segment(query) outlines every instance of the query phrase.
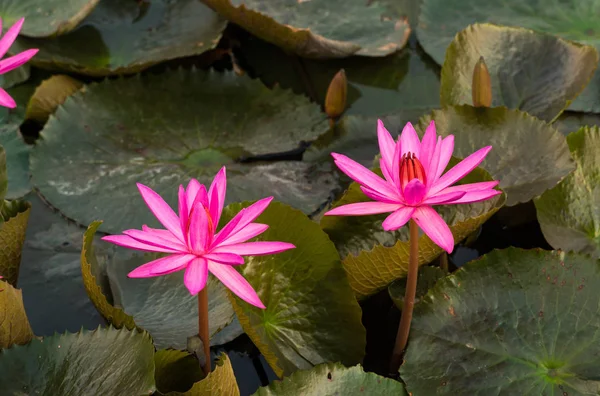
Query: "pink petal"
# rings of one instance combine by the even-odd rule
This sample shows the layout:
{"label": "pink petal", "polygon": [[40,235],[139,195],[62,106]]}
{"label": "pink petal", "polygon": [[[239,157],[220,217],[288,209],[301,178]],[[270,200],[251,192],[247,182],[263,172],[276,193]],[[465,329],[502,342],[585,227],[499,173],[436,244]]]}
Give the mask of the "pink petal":
{"label": "pink petal", "polygon": [[231,266],[224,265],[209,261],[208,263],[208,267],[211,273],[216,277],[237,296],[248,303],[262,309],[266,308],[255,291],[249,283],[244,279],[242,275],[238,273],[236,269]]}
{"label": "pink petal", "polygon": [[185,243],[185,239],[180,225],[179,218],[172,209],[162,198],[162,197],[150,188],[140,183],[137,183],[138,188],[144,200],[151,211],[163,226],[176,236],[181,242]]}
{"label": "pink petal", "polygon": [[394,140],[389,132],[385,127],[382,121],[378,119],[377,128],[378,141],[381,154],[381,159],[380,164],[382,172],[387,173],[391,175],[393,161],[396,144]]}
{"label": "pink petal", "polygon": [[208,266],[206,258],[197,257],[188,265],[184,275],[184,283],[191,295],[195,295],[199,293],[206,285],[208,277]]}
{"label": "pink petal", "polygon": [[[0,40],[0,59],[5,55],[12,45],[17,37],[24,23],[24,18],[21,18],[10,27]],[[1,31],[1,25],[0,23],[0,33]]]}
{"label": "pink petal", "polygon": [[178,271],[182,269],[196,257],[196,256],[188,254],[176,254],[151,261],[136,268],[128,274],[128,277],[133,278],[144,278],[164,275]]}
{"label": "pink petal", "polygon": [[142,231],[154,234],[173,243],[178,244],[182,243],[180,242],[178,238],[175,237],[171,232],[167,230],[151,228],[146,225],[142,225]]}
{"label": "pink petal", "polygon": [[218,263],[230,265],[239,265],[244,264],[244,258],[239,255],[231,253],[208,253],[202,256],[209,260],[214,261]]}
{"label": "pink petal", "polygon": [[259,200],[246,208],[241,210],[218,234],[213,241],[213,246],[220,244],[225,240],[236,235],[237,233],[241,231],[250,223],[263,213],[264,211],[272,201],[274,197],[269,197]]}
{"label": "pink petal", "polygon": [[442,146],[442,137],[438,136],[434,151],[427,167],[424,168],[426,172],[427,180],[427,185],[428,189],[433,185],[436,180],[436,175],[439,163]]}
{"label": "pink petal", "polygon": [[453,151],[454,147],[454,135],[450,135],[443,139],[441,144],[439,157],[437,169],[434,177],[430,185],[434,185],[435,183],[440,177],[445,170],[452,156]]}
{"label": "pink petal", "polygon": [[420,154],[418,158],[426,171],[428,170],[431,159],[435,152],[437,139],[436,134],[435,124],[433,120],[432,120],[426,130],[421,143]]}
{"label": "pink petal", "polygon": [[402,205],[395,203],[367,202],[359,202],[361,203],[356,203],[339,206],[325,213],[326,216],[352,216],[371,215],[392,212],[400,208]]}
{"label": "pink petal", "polygon": [[269,228],[269,226],[265,224],[255,223],[250,223],[242,229],[234,234],[231,235],[222,241],[221,246],[225,245],[236,244],[244,242],[261,234]]}
{"label": "pink petal", "polygon": [[396,198],[393,199],[389,197],[385,196],[381,194],[376,191],[364,186],[360,186],[360,188],[366,196],[376,201],[390,203],[402,203],[403,201],[402,199]]}
{"label": "pink petal", "polygon": [[[199,181],[195,179],[191,179],[186,189],[186,199],[188,210],[188,216],[191,211],[193,206],[198,198],[204,206],[208,207],[208,198],[205,187],[199,183]],[[202,195],[198,196],[199,192]]]}
{"label": "pink petal", "polygon": [[427,191],[426,187],[420,180],[415,178],[408,183],[405,187],[403,193],[405,201],[407,205],[415,205],[421,202],[424,198]]}
{"label": "pink petal", "polygon": [[21,66],[31,59],[38,51],[38,49],[29,49],[18,54],[0,61],[0,74],[3,74],[7,72],[15,69]]}
{"label": "pink petal", "polygon": [[418,225],[433,242],[450,254],[453,250],[454,246],[454,239],[450,229],[443,219],[441,217],[434,209],[428,206],[420,206],[415,211],[412,217]]}
{"label": "pink petal", "polygon": [[188,218],[190,210],[189,211],[186,192],[183,186],[179,185],[178,202],[179,206],[178,207],[179,213],[180,225],[182,232],[186,233],[188,226]]}
{"label": "pink petal", "polygon": [[385,195],[391,197],[397,196],[396,191],[387,183],[373,172],[342,154],[332,153],[336,164],[340,170],[358,183],[364,185]]}
{"label": "pink petal", "polygon": [[123,234],[131,237],[143,243],[163,248],[172,249],[183,252],[188,252],[187,246],[180,242],[174,243],[171,240],[165,239],[155,233],[150,233],[138,230],[132,229],[123,231]]}
{"label": "pink petal", "polygon": [[400,190],[400,166],[402,154],[402,145],[399,138],[397,144],[396,142],[392,167],[392,173],[391,178],[396,189]]}
{"label": "pink petal", "polygon": [[410,219],[415,210],[415,207],[404,206],[397,210],[386,218],[382,224],[383,229],[386,231],[393,231],[398,229],[406,224]]}
{"label": "pink petal", "polygon": [[431,186],[430,194],[434,194],[453,184],[468,174],[481,163],[492,148],[492,146],[487,146],[470,155],[460,162],[441,177]]}
{"label": "pink petal", "polygon": [[474,191],[465,193],[462,197],[455,200],[449,201],[445,204],[462,204],[478,202],[484,201],[502,193],[502,191],[496,190],[484,190],[480,191]]}
{"label": "pink petal", "polygon": [[4,89],[0,88],[0,106],[6,107],[11,109],[16,107],[16,103],[14,100]]}
{"label": "pink petal", "polygon": [[212,253],[219,253],[223,252],[228,253],[234,253],[240,255],[254,255],[252,256],[261,255],[276,254],[296,247],[293,244],[284,242],[259,241],[257,242],[251,242],[221,246],[218,247],[212,250]]}
{"label": "pink petal", "polygon": [[215,229],[218,225],[220,218],[224,205],[226,193],[226,168],[222,167],[213,180],[208,192],[209,202],[209,209]]}
{"label": "pink petal", "polygon": [[189,234],[189,245],[193,252],[197,254],[202,254],[206,249],[212,232],[209,228],[208,215],[201,203],[197,203],[192,212],[190,221]]}
{"label": "pink petal", "polygon": [[442,193],[446,193],[458,191],[471,192],[475,191],[479,191],[491,189],[495,187],[499,184],[499,181],[494,180],[494,181],[479,182],[467,184],[458,185],[450,187],[448,187],[441,191]]}
{"label": "pink petal", "polygon": [[451,202],[461,198],[466,194],[464,191],[460,191],[445,193],[446,189],[442,193],[435,195],[424,200],[422,204],[431,205],[437,205]]}
{"label": "pink petal", "polygon": [[418,136],[412,124],[410,122],[405,125],[400,136],[402,150],[401,154],[403,155],[409,152],[415,154],[420,159],[420,152],[421,144],[419,140]]}
{"label": "pink petal", "polygon": [[126,235],[111,235],[100,238],[103,240],[120,246],[137,250],[152,252],[173,253],[181,253],[180,251],[172,248],[161,247],[144,243]]}

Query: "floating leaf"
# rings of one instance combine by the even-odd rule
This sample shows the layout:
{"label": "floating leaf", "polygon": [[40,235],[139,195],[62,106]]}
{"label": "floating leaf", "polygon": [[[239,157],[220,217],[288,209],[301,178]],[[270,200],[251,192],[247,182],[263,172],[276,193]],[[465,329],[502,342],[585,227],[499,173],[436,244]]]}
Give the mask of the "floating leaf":
{"label": "floating leaf", "polygon": [[[422,266],[419,270],[418,275],[415,302],[416,303],[435,285],[438,280],[446,276],[446,274],[440,267],[426,266]],[[406,278],[402,278],[393,282],[393,283],[389,285],[388,290],[390,297],[399,310],[403,310],[404,298],[406,290]]]}
{"label": "floating leaf", "polygon": [[28,64],[23,65],[6,73],[0,75],[0,86],[5,89],[11,88],[28,80],[30,76],[30,68]]}
{"label": "floating leaf", "polygon": [[0,116],[0,122],[6,122],[3,127],[0,127],[0,144],[4,147],[6,154],[6,167],[8,179],[8,190],[6,193],[6,198],[11,199],[21,198],[31,190],[31,186],[29,182],[29,155],[31,148],[24,141],[19,129],[18,125],[7,119]]}
{"label": "floating leaf", "polygon": [[305,98],[280,89],[269,90],[258,81],[228,73],[180,70],[158,75],[115,80],[93,85],[68,98],[46,125],[32,154],[31,163],[32,180],[44,197],[68,217],[80,223],[89,223],[96,217],[103,218],[105,231],[116,233],[129,228],[140,228],[143,224],[158,225],[156,219],[144,204],[136,187],[136,182],[150,186],[171,203],[177,203],[177,184],[187,184],[192,176],[209,185],[216,173],[223,165],[227,165],[228,186],[227,197],[228,202],[262,198],[267,193],[308,213],[314,212],[328,199],[334,184],[334,176],[330,174],[315,175],[310,164],[299,161],[246,162],[240,160],[247,157],[297,149],[301,142],[313,140],[327,130],[327,122],[317,106]]}
{"label": "floating leaf", "polygon": [[597,290],[600,285],[600,263],[586,256],[539,250],[509,249],[492,251],[481,259],[469,263],[452,275],[438,282],[415,308],[408,347],[400,372],[409,393],[417,395],[456,394],[482,395],[493,394],[547,394],[574,395],[595,394],[600,388],[597,373],[599,364],[597,332],[599,323]]}
{"label": "floating leaf", "polygon": [[94,250],[93,242],[95,233],[102,222],[94,221],[85,232],[83,238],[83,247],[81,253],[81,268],[84,285],[90,299],[101,314],[113,325],[118,328],[125,327],[128,329],[135,329],[135,324],[132,317],[128,315],[121,309],[112,305],[106,296],[101,286],[98,281],[100,276],[98,262]]}
{"label": "floating leaf", "polygon": [[21,18],[25,17],[25,22],[20,32],[21,35],[32,37],[45,37],[63,34],[72,30],[96,7],[100,0],[46,0],[39,2],[32,0],[0,0],[0,16],[5,27],[5,29]]}
{"label": "floating leaf", "polygon": [[42,339],[34,339],[29,344],[0,351],[0,386],[4,394],[13,395],[26,393],[45,395],[149,395],[155,391],[154,370],[154,347],[148,334],[135,331],[98,328],[94,331],[84,331],[73,334],[58,334]]}
{"label": "floating leaf", "polygon": [[20,37],[11,48],[12,54],[32,47],[40,50],[30,62],[39,67],[65,70],[93,76],[100,76],[138,72],[155,64],[168,60],[200,54],[216,46],[227,23],[199,0],[154,0],[146,2],[114,0],[102,0],[89,16],[72,32],[58,37],[43,39]]}
{"label": "floating leaf", "polygon": [[169,349],[170,350],[163,349],[157,351],[154,358],[155,364],[155,371],[156,387],[161,394],[172,394],[168,392],[187,392],[192,387],[194,383],[198,382],[204,378],[204,374],[196,357],[184,351]]}
{"label": "floating leaf", "polygon": [[15,286],[17,285],[21,260],[22,249],[25,237],[31,206],[28,202],[22,201],[5,201],[1,211],[0,216],[5,222],[0,223],[0,273],[6,281]]}
{"label": "floating leaf", "polygon": [[63,103],[67,97],[78,91],[83,85],[83,83],[73,78],[66,75],[54,75],[40,84],[36,89],[27,106],[26,111],[25,118],[33,120],[43,124],[47,121],[50,115],[53,114],[57,107]]}
{"label": "floating leaf", "polygon": [[348,396],[371,395],[377,396],[392,395],[402,396],[407,394],[402,383],[370,372],[365,372],[360,365],[348,368],[338,363],[323,363],[310,370],[298,371],[280,381],[276,381],[267,387],[260,388],[254,395],[259,396],[292,396],[319,395],[343,395]]}
{"label": "floating leaf", "polygon": [[[128,278],[127,274],[135,268],[160,256],[156,254],[128,254],[121,248],[107,266],[107,271],[116,305],[133,318],[137,326],[149,332],[157,348],[186,349],[188,338],[198,334],[198,300],[196,295],[191,295],[183,283],[184,271],[158,277],[137,279]],[[209,331],[211,338],[211,345],[218,345],[232,340],[243,333],[238,325],[236,331],[220,335],[221,331],[234,324],[235,314],[227,296],[224,286],[211,275],[207,283],[209,307]]]}
{"label": "floating leaf", "polygon": [[[337,361],[350,365],[360,362],[364,356],[366,335],[361,320],[361,310],[349,286],[336,249],[327,236],[319,227],[302,213],[278,202],[273,202],[256,221],[270,226],[258,239],[268,241],[285,241],[295,244],[295,248],[279,254],[252,257],[240,268],[244,276],[257,292],[266,309],[259,309],[244,302],[230,294],[233,306],[243,328],[279,377],[290,374],[297,369],[307,369],[322,362]],[[233,204],[224,209],[224,222],[242,209],[242,204]]]}
{"label": "floating leaf", "polygon": [[600,209],[598,205],[600,198],[600,128],[595,127],[584,127],[567,136],[567,141],[573,157],[577,166],[574,172],[569,175],[560,183],[535,200],[538,220],[545,238],[555,249],[571,250],[589,254],[596,258],[600,257],[600,232],[597,225],[600,221]]}
{"label": "floating leaf", "polygon": [[[555,35],[600,49],[600,31],[597,27],[597,0],[582,1],[578,0],[548,1],[526,0],[485,1],[475,0],[423,0],[417,30],[419,41],[427,53],[441,65],[444,61],[446,50],[458,32],[477,22],[485,22],[526,28]],[[594,75],[588,86],[569,108],[575,111],[600,112],[600,71]],[[539,56],[529,52],[523,54],[523,60],[533,62],[542,61],[540,68],[556,73],[560,70],[552,70],[551,60],[564,52],[559,52],[548,47],[540,48]],[[542,83],[547,85],[548,92],[554,96],[561,90],[557,80],[550,78]],[[512,41],[498,44],[511,46],[511,52],[523,46],[522,41]],[[531,84],[531,73],[538,71],[533,70],[524,77],[521,85],[523,89]],[[571,79],[579,79],[579,70],[573,65],[569,65]],[[509,56],[505,67],[511,67],[519,62]],[[526,73],[523,69],[514,69],[521,73]],[[496,46],[493,51],[501,49]]]}
{"label": "floating leaf", "polygon": [[290,52],[309,58],[343,58],[351,55],[372,56],[385,56],[402,48],[406,43],[410,30],[405,22],[395,16],[379,2],[369,3],[359,0],[315,0],[307,1],[287,0],[267,3],[259,0],[205,0],[203,1],[230,21],[239,25],[253,34]]}
{"label": "floating leaf", "polygon": [[490,108],[477,108],[465,105],[447,107],[441,110],[436,110],[420,120],[419,126],[422,131],[434,120],[438,134],[445,136],[451,134],[455,135],[454,155],[464,158],[479,149],[490,144],[493,148],[480,166],[490,172],[493,178],[500,181],[500,186],[507,194],[506,205],[511,206],[528,201],[554,186],[575,168],[564,137],[552,127],[536,118],[517,110],[510,110],[504,107]]}
{"label": "floating leaf", "polygon": [[21,290],[16,289],[6,282],[0,280],[0,350],[9,347],[14,344],[26,344],[32,339],[34,335],[28,320],[23,303],[22,294]]}
{"label": "floating leaf", "polygon": [[240,392],[236,380],[231,362],[226,354],[224,352],[217,362],[216,368],[204,379],[194,384],[192,388],[188,391],[183,393],[171,392],[166,395],[170,396],[200,396],[217,395],[240,396]]}
{"label": "floating leaf", "polygon": [[82,280],[81,257],[82,237],[85,229],[69,222],[46,205],[36,194],[32,193],[23,198],[32,204],[32,208],[22,253],[22,264],[19,275],[19,286],[24,292],[24,304],[29,316],[31,325],[37,336],[49,336],[57,332],[75,332],[83,329],[94,329],[105,322],[88,297]]}
{"label": "floating leaf", "polygon": [[441,101],[443,106],[450,105],[472,104],[472,87],[474,67],[482,56],[490,72],[492,87],[492,106],[505,106],[509,108],[521,110],[546,121],[551,121],[559,115],[587,85],[595,71],[598,61],[598,53],[594,47],[573,43],[548,34],[539,33],[526,29],[484,24],[474,24],[457,34],[447,50],[441,77]]}
{"label": "floating leaf", "polygon": [[[4,148],[0,144],[0,201],[4,200],[8,189],[8,177],[6,163],[6,153]],[[0,203],[0,207],[2,206]]]}

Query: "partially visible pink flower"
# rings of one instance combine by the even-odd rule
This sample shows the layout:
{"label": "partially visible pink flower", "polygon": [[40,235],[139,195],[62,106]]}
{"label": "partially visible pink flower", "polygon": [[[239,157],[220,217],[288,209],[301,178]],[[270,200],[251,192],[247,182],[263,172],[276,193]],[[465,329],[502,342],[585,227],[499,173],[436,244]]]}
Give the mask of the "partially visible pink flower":
{"label": "partially visible pink flower", "polygon": [[407,123],[396,143],[380,119],[378,125],[378,140],[381,153],[380,166],[384,179],[358,163],[341,154],[331,153],[340,170],[358,183],[366,196],[376,201],[356,203],[340,206],[324,214],[352,216],[379,214],[394,212],[385,219],[382,225],[385,231],[393,231],[403,226],[412,218],[434,243],[451,253],[454,247],[454,238],[447,224],[431,206],[436,205],[463,204],[483,201],[502,193],[494,188],[500,182],[496,181],[482,182],[451,186],[468,174],[481,163],[492,147],[487,146],[470,155],[447,172],[442,175],[448,164],[454,148],[454,136],[450,135],[443,139],[437,136],[434,121],[430,123],[421,142],[411,123]]}
{"label": "partially visible pink flower", "polygon": [[[2,60],[0,60],[0,75],[4,74],[21,66],[31,59],[38,51],[38,49],[30,49]],[[24,18],[21,18],[13,25],[9,29],[0,39],[0,59],[4,56],[10,48],[17,37],[21,29],[24,22]],[[16,108],[16,103],[10,95],[0,87],[0,106],[11,108]],[[2,30],[2,22],[0,18],[0,33]]]}
{"label": "partially visible pink flower", "polygon": [[243,209],[235,216],[218,232],[216,228],[219,223],[225,200],[226,188],[226,171],[224,166],[217,174],[208,190],[195,179],[191,180],[186,188],[179,186],[179,215],[155,192],[148,187],[138,183],[138,189],[149,208],[166,229],[154,229],[143,225],[142,230],[133,229],[124,231],[122,235],[107,236],[102,239],[111,243],[133,249],[151,252],[169,253],[169,255],[142,265],[129,273],[128,277],[141,278],[165,275],[185,269],[184,284],[193,296],[205,287],[209,271],[234,293],[247,302],[260,308],[265,308],[254,289],[233,266],[244,264],[244,255],[256,256],[279,253],[296,247],[291,243],[263,241],[245,242],[267,230],[268,225],[253,222],[268,206],[274,197],[264,198]]}

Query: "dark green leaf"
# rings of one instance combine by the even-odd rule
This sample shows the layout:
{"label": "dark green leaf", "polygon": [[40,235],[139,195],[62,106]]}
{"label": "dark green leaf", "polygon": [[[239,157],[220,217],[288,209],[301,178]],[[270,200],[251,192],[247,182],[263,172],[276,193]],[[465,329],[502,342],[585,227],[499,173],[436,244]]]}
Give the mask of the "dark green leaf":
{"label": "dark green leaf", "polygon": [[191,389],[194,383],[198,382],[204,378],[204,374],[196,357],[184,351],[170,349],[170,350],[163,349],[157,351],[154,358],[155,364],[155,371],[156,387],[161,394],[169,394],[169,392],[185,392]]}
{"label": "dark green leaf", "polygon": [[[438,280],[446,276],[446,274],[440,267],[426,266],[422,266],[419,270],[418,275],[415,302],[416,303],[435,285]],[[388,288],[388,292],[395,305],[401,310],[403,309],[404,300],[406,289],[406,277],[393,282]]]}

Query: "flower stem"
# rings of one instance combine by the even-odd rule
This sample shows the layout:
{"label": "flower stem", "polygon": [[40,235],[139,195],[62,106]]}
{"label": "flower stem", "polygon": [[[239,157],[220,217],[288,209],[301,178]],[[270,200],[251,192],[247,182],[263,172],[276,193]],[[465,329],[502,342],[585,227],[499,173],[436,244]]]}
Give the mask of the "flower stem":
{"label": "flower stem", "polygon": [[443,252],[440,256],[440,268],[446,273],[450,272],[449,271],[448,254],[445,252]]}
{"label": "flower stem", "polygon": [[398,372],[407,343],[412,319],[417,282],[418,270],[418,227],[414,220],[411,219],[409,224],[410,236],[410,252],[406,288],[402,311],[401,320],[399,325],[396,339],[390,363],[390,376],[397,376]]}
{"label": "flower stem", "polygon": [[205,359],[205,363],[203,369],[206,375],[210,374],[211,369],[210,346],[209,326],[208,311],[208,293],[206,285],[198,294],[198,314],[199,332],[199,336],[203,344],[204,353]]}

